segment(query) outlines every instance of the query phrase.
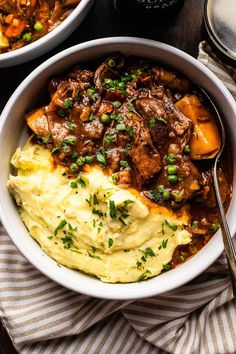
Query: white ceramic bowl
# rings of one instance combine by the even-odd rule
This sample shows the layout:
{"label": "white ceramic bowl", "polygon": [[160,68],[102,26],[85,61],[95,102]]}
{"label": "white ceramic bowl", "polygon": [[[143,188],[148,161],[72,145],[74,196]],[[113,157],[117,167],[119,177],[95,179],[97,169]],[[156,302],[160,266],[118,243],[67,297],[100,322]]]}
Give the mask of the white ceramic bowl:
{"label": "white ceramic bowl", "polygon": [[27,45],[23,47],[7,53],[0,54],[0,68],[12,66],[27,62],[33,59],[42,55],[51,50],[65,40],[80,24],[84,19],[92,6],[95,0],[81,0],[81,1],[67,18],[58,26],[49,33],[44,36],[38,40]]}
{"label": "white ceramic bowl", "polygon": [[[227,141],[231,143],[232,151],[236,151],[236,105],[232,97],[223,84],[211,72],[195,59],[181,51],[167,45],[146,39],[123,37],[114,37],[90,41],[70,48],[56,55],[45,62],[32,72],[17,89],[8,102],[2,114],[0,122],[0,149],[1,153],[0,166],[0,215],[2,222],[14,243],[23,255],[36,267],[43,273],[58,283],[75,291],[97,297],[111,299],[128,299],[152,296],[174,289],[189,281],[198,275],[214,262],[223,250],[220,230],[204,248],[187,262],[175,269],[140,283],[118,284],[111,284],[103,283],[99,280],[77,271],[71,270],[63,266],[59,268],[53,260],[44,253],[36,242],[31,238],[22,222],[14,202],[7,189],[6,185],[10,170],[10,160],[16,148],[25,140],[24,129],[25,123],[23,117],[24,113],[30,110],[37,102],[36,98],[40,97],[42,91],[46,91],[48,79],[54,75],[61,73],[77,63],[87,63],[93,60],[118,50],[127,55],[134,55],[147,57],[166,64],[181,71],[194,82],[203,86],[213,97],[222,111],[227,122],[229,134]],[[233,235],[236,230],[236,198],[234,194],[228,213],[228,222]],[[234,155],[234,171],[236,160]]]}

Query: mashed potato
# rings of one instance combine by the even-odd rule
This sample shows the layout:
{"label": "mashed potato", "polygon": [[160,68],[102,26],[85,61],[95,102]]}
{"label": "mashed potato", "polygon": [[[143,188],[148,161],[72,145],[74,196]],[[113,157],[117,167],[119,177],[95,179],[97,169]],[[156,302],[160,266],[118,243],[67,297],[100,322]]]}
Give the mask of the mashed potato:
{"label": "mashed potato", "polygon": [[191,242],[191,235],[184,229],[184,225],[188,223],[189,216],[185,208],[178,215],[166,208],[153,204],[141,196],[137,191],[130,189],[122,189],[113,183],[112,178],[105,175],[100,167],[96,166],[90,167],[85,172],[78,175],[77,179],[69,179],[63,166],[54,166],[50,151],[41,146],[28,141],[25,147],[17,149],[12,159],[12,163],[17,170],[17,176],[10,175],[8,186],[20,209],[21,216],[32,237],[40,244],[43,250],[60,264],[94,275],[106,282],[131,282],[143,280],[159,274],[170,260],[177,245],[185,244]]}

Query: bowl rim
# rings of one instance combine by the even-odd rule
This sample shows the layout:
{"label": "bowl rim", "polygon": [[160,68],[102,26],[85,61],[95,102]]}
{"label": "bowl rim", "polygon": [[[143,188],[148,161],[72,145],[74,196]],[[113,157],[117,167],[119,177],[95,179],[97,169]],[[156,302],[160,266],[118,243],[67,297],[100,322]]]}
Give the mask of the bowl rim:
{"label": "bowl rim", "polygon": [[[173,272],[178,272],[178,269],[182,269],[185,276],[177,279],[168,284],[164,284],[164,290],[159,290],[147,285],[155,279],[160,278],[162,274],[138,284],[144,284],[135,290],[140,289],[135,295],[129,291],[130,285],[138,283],[114,284],[103,283],[99,280],[103,285],[94,288],[85,284],[79,285],[68,283],[66,277],[56,278],[54,273],[44,265],[43,261],[35,260],[33,253],[27,253],[23,245],[15,235],[14,226],[10,223],[4,210],[3,203],[0,197],[0,218],[11,239],[18,249],[28,260],[35,267],[43,274],[52,280],[69,289],[87,295],[105,299],[122,300],[128,300],[153,296],[170,291],[185,284],[195,278],[212,264],[220,255],[224,249],[219,230],[207,244],[208,245],[216,239],[217,245],[209,258],[205,258],[204,262],[199,261],[199,257],[204,253],[205,247],[201,250],[192,258],[178,268],[170,271]],[[95,47],[118,44],[141,45],[154,48],[154,50],[161,49],[176,56],[180,56],[183,60],[196,67],[209,78],[214,81],[214,83],[221,91],[223,90],[231,108],[236,112],[235,101],[224,85],[212,72],[196,59],[182,51],[176,48],[166,44],[145,38],[121,36],[122,37],[109,37],[92,40],[71,47],[53,56],[39,66],[25,78],[12,95],[8,101],[1,115],[0,126],[0,140],[2,131],[12,106],[17,98],[31,82],[35,80],[40,73],[69,56],[85,49],[86,50]],[[199,265],[192,268],[192,272],[188,272],[191,263]],[[124,290],[120,291],[123,286]],[[231,233],[234,234],[236,230]],[[114,291],[110,289],[114,288]]]}
{"label": "bowl rim", "polygon": [[[91,3],[95,0],[81,0],[80,2],[66,18],[66,19],[57,26],[51,31],[46,34],[37,40],[20,48],[16,49],[12,51],[0,54],[0,64],[6,62],[8,61],[6,60],[11,60],[14,58],[16,59],[29,53],[29,52],[33,52],[39,48],[39,47],[44,45],[52,41],[53,38],[56,37],[68,27],[70,26],[79,14],[83,12],[83,11],[91,1]],[[11,65],[14,66],[14,63]],[[28,61],[28,59],[25,60]]]}

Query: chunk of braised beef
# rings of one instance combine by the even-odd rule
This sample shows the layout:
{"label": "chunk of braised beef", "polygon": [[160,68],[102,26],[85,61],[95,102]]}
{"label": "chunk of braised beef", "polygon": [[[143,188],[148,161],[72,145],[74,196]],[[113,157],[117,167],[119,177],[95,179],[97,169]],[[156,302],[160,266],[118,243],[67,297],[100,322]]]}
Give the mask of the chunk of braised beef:
{"label": "chunk of braised beef", "polygon": [[113,172],[114,171],[118,171],[120,168],[120,161],[124,161],[125,160],[125,156],[124,149],[120,147],[116,147],[108,149],[107,148],[106,153],[107,161]]}
{"label": "chunk of braised beef", "polygon": [[165,156],[162,162],[163,166],[161,172],[157,175],[156,182],[156,188],[151,191],[145,191],[143,194],[154,202],[160,204],[168,205],[172,207],[176,207],[180,206],[193,197],[201,188],[202,181],[201,180],[201,176],[198,170],[190,160],[188,156],[182,155],[180,154],[175,156],[175,162],[170,165],[167,162],[167,156]]}
{"label": "chunk of braised beef", "polygon": [[145,120],[147,126],[148,126],[154,145],[163,153],[167,153],[169,145],[175,143],[178,147],[178,152],[182,152],[185,146],[188,142],[191,136],[192,127],[192,123],[190,119],[185,116],[176,108],[171,100],[165,95],[163,95],[163,99],[151,98],[141,98],[136,100],[135,105],[138,111]]}
{"label": "chunk of braised beef", "polygon": [[95,86],[98,90],[103,91],[104,91],[104,86],[103,86],[105,79],[107,79],[111,78],[111,79],[120,77],[119,76],[119,70],[123,67],[124,63],[124,59],[122,55],[119,53],[115,53],[109,57],[100,65],[99,65],[94,74],[94,80]]}
{"label": "chunk of braised beef", "polygon": [[138,115],[133,112],[132,115],[133,138],[131,147],[129,151],[129,154],[138,171],[144,179],[150,179],[160,171],[161,167],[161,161],[160,154],[154,146],[150,135],[148,130],[145,126],[143,120]]}

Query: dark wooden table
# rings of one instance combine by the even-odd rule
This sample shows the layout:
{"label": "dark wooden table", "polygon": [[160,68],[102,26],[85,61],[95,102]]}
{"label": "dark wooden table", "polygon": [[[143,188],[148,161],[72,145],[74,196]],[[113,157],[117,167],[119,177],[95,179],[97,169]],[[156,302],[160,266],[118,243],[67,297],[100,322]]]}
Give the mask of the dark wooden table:
{"label": "dark wooden table", "polygon": [[[88,16],[74,34],[61,45],[46,55],[26,64],[0,70],[1,79],[0,92],[0,112],[10,96],[22,80],[35,68],[49,57],[62,50],[73,45],[92,39],[113,36],[135,36],[148,38],[167,43],[180,49],[196,57],[198,50],[198,44],[206,35],[203,24],[202,0],[186,0],[184,7],[178,15],[170,21],[152,21],[145,23],[130,18],[124,19],[117,15],[112,8],[112,0],[97,0],[94,6]],[[12,354],[16,353],[9,337],[0,323],[0,354]]]}

